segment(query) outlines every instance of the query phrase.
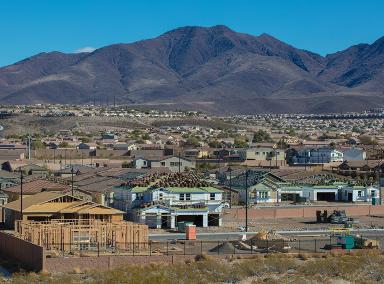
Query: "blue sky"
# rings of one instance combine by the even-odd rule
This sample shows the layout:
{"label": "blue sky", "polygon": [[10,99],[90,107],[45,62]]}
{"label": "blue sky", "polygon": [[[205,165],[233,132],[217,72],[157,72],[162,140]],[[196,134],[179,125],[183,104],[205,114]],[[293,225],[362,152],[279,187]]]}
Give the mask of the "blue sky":
{"label": "blue sky", "polygon": [[220,24],[224,24],[237,31],[256,35],[267,33],[295,46],[325,55],[358,43],[370,43],[384,35],[384,1],[380,0],[359,1],[353,0],[261,0],[220,0],[151,0],[128,0],[124,1],[116,0],[0,0],[0,66],[10,64],[40,52],[54,51],[71,52],[86,47],[100,47],[114,43],[127,43],[156,36],[173,28],[188,25],[210,26]]}

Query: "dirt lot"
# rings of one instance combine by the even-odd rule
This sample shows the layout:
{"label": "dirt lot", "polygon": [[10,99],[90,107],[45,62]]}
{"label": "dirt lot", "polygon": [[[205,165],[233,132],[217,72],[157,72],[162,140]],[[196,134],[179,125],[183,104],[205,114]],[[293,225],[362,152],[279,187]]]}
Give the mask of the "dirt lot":
{"label": "dirt lot", "polygon": [[[285,219],[271,219],[252,221],[249,222],[250,230],[254,230],[257,231],[263,229],[288,230],[297,230],[320,229],[328,229],[331,227],[339,227],[341,226],[336,224],[320,223],[316,223],[316,218],[301,218],[299,219],[287,218]],[[371,216],[362,216],[354,219],[359,222],[353,226],[356,228],[384,228],[384,216],[380,216],[375,217]],[[245,225],[240,222],[225,222],[221,228],[216,228],[216,229],[225,231],[229,229],[233,229],[238,227],[240,225]],[[211,228],[207,229],[211,231]],[[245,219],[243,222],[245,223]]]}
{"label": "dirt lot", "polygon": [[[339,227],[341,226],[336,224],[320,223],[316,223],[315,218],[301,218],[299,219],[288,218],[284,219],[271,219],[252,221],[248,221],[249,231],[272,230],[303,230],[313,230],[328,229],[334,227]],[[384,216],[362,216],[354,219],[358,221],[358,224],[354,224],[354,228],[384,228]],[[211,232],[220,232],[239,231],[239,226],[245,226],[245,220],[240,220],[237,222],[224,222],[222,227],[197,228],[197,231],[206,233]],[[170,230],[158,229],[150,229],[150,233],[166,233]]]}

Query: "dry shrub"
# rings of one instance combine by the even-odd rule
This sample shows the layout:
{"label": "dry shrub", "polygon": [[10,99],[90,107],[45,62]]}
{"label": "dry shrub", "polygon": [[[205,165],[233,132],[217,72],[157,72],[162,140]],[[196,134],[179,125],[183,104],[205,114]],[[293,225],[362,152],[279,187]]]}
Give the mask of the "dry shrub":
{"label": "dry shrub", "polygon": [[289,270],[295,269],[299,266],[296,260],[291,258],[273,257],[272,257],[270,258],[265,259],[264,263],[268,270],[272,272],[283,273],[287,272]]}
{"label": "dry shrub", "polygon": [[192,263],[192,260],[189,258],[188,258],[184,260],[184,263],[188,265]]}
{"label": "dry shrub", "polygon": [[73,273],[78,274],[82,273],[81,269],[78,267],[74,267],[73,272]]}
{"label": "dry shrub", "polygon": [[206,253],[201,253],[203,254],[199,254],[195,256],[195,261],[207,261],[212,260],[212,257],[208,256]]}
{"label": "dry shrub", "polygon": [[311,256],[307,253],[301,253],[298,255],[299,259],[300,259],[304,261],[308,260],[310,257]]}

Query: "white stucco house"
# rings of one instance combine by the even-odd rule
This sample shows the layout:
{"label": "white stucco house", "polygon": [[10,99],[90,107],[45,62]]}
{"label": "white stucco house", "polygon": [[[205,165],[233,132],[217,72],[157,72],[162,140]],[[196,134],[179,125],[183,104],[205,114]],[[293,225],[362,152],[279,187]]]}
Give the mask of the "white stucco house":
{"label": "white stucco house", "polygon": [[114,207],[127,212],[133,221],[146,224],[151,228],[176,228],[178,222],[185,221],[193,222],[197,226],[205,227],[212,226],[221,226],[222,222],[221,215],[222,209],[224,205],[223,200],[223,192],[217,188],[211,187],[176,187],[162,188],[140,187],[135,187],[127,189],[116,189]]}

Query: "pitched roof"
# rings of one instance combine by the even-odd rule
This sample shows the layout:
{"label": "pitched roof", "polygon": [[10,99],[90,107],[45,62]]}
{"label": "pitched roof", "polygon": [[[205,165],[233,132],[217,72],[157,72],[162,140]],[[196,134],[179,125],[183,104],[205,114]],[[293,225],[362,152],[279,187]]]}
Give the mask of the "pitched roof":
{"label": "pitched roof", "polygon": [[[120,214],[124,214],[125,212],[99,204],[89,201],[84,201],[70,195],[53,192],[42,192],[37,194],[23,198],[23,212],[28,213],[52,213],[50,214],[59,213],[67,213],[90,214],[104,214],[109,215]],[[3,206],[4,208],[16,211],[20,211],[20,199],[9,203]],[[64,202],[60,202],[60,200],[56,202],[49,202],[65,196],[71,197],[73,201]]]}
{"label": "pitched roof", "polygon": [[18,179],[19,177],[19,175],[13,172],[6,171],[4,170],[0,170],[0,178],[5,178]]}
{"label": "pitched roof", "polygon": [[[24,210],[33,205],[43,203],[60,197],[64,195],[56,192],[42,192],[37,194],[26,197],[23,198],[23,210]],[[4,205],[4,208],[10,209],[16,211],[20,211],[20,199],[19,199]]]}
{"label": "pitched roof", "polygon": [[350,167],[354,168],[358,168],[362,167],[367,166],[371,168],[375,168],[379,166],[384,164],[383,161],[379,160],[361,160],[363,161],[355,160],[356,161],[350,160],[352,161],[345,161],[339,166],[343,165],[347,165]]}
{"label": "pitched roof", "polygon": [[[51,181],[44,179],[38,179],[36,180],[35,180],[23,183],[23,193],[26,194],[34,194],[40,192],[44,189],[63,191],[69,189],[69,186]],[[4,189],[5,192],[20,193],[20,185],[10,187]]]}

